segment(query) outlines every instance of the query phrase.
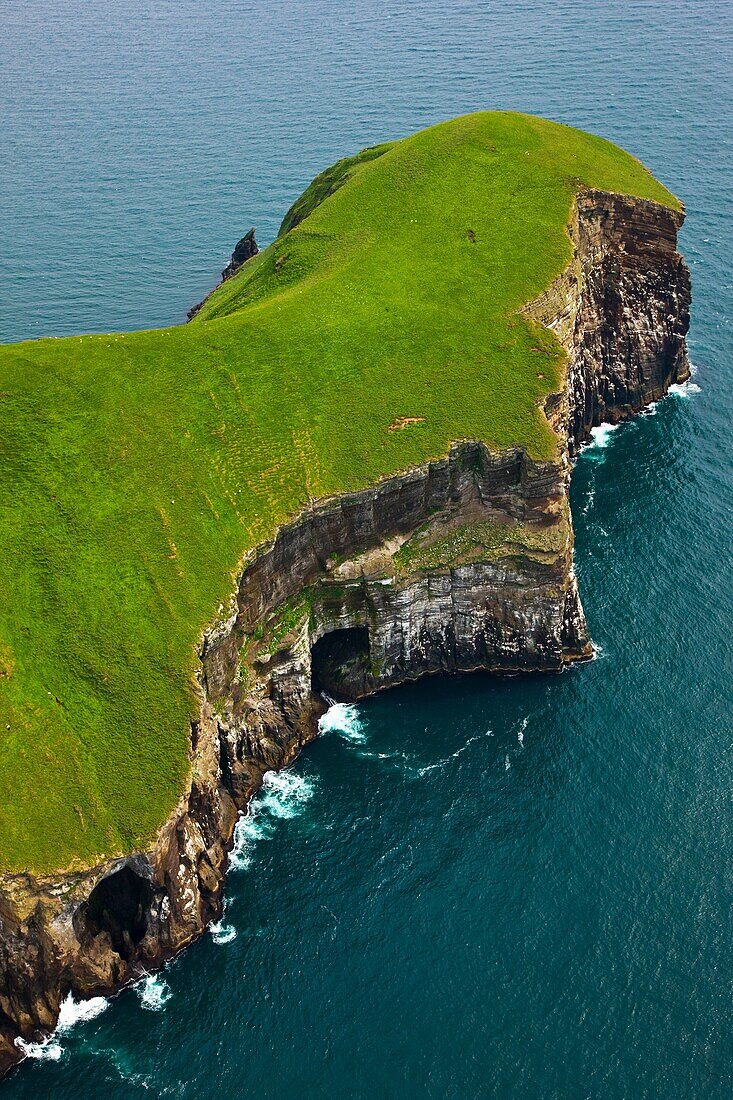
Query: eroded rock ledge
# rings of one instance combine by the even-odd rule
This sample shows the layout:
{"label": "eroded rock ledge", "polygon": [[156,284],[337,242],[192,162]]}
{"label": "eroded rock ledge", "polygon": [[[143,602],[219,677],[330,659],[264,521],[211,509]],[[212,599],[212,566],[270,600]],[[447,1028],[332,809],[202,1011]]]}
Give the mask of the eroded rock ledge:
{"label": "eroded rock ledge", "polygon": [[55,1026],[62,997],[112,992],[189,944],[221,910],[222,884],[236,820],[268,769],[285,766],[315,734],[323,691],[348,700],[434,672],[481,669],[499,672],[558,670],[592,652],[572,566],[573,535],[567,495],[571,457],[593,425],[630,416],[689,375],[685,339],[689,323],[690,275],[675,246],[682,215],[654,203],[585,190],[574,205],[570,226],[574,259],[560,278],[525,312],[554,331],[569,354],[564,391],[547,400],[546,412],[559,437],[557,462],[535,463],[520,449],[494,455],[479,441],[456,442],[447,457],[358,492],[320,503],[281,530],[273,542],[251,554],[242,571],[228,618],[209,629],[200,648],[201,713],[191,730],[191,786],[148,851],[81,873],[40,880],[24,875],[5,876],[0,885],[0,1073],[8,1070],[22,1056],[15,1039],[39,1039]]}

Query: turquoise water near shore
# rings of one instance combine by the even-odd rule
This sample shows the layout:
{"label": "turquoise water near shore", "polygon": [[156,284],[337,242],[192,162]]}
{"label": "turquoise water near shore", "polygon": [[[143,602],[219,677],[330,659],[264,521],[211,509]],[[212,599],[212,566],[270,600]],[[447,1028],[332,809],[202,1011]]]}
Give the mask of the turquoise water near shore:
{"label": "turquoise water near shore", "polygon": [[319,168],[356,149],[468,110],[501,107],[532,111],[602,133],[640,156],[688,205],[681,243],[693,274],[692,381],[635,422],[598,435],[576,464],[572,487],[577,573],[599,659],[560,676],[500,680],[478,675],[425,682],[328,714],[323,734],[288,772],[271,778],[240,826],[222,923],[163,972],[115,999],[67,1012],[65,1028],[0,1087],[3,1098],[232,1097],[730,1097],[733,1086],[733,841],[731,677],[733,461],[731,381],[732,7],[689,2],[606,4],[442,2],[174,3],[0,2],[0,70],[6,173],[1,173],[0,339],[146,326],[174,321],[213,284],[236,239],[253,223],[266,244],[288,206]]}

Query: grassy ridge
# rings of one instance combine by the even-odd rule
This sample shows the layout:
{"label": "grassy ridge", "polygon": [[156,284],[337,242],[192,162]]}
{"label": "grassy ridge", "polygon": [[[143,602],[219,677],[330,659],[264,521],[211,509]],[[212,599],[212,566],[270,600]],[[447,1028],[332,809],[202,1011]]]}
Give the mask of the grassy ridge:
{"label": "grassy ridge", "polygon": [[[212,295],[191,325],[163,330],[29,342],[0,348],[0,867],[45,871],[126,851],[150,838],[180,796],[187,772],[187,725],[197,706],[192,685],[195,641],[229,593],[240,556],[312,498],[354,488],[445,452],[453,439],[479,438],[498,448],[520,443],[538,458],[552,454],[555,443],[537,402],[561,382],[562,356],[554,338],[516,315],[567,264],[571,248],[564,228],[578,184],[679,204],[636,160],[606,141],[528,116],[488,113],[458,119],[341,163],[317,179],[289,214],[279,239]],[[416,418],[404,428],[388,430],[398,417]]]}

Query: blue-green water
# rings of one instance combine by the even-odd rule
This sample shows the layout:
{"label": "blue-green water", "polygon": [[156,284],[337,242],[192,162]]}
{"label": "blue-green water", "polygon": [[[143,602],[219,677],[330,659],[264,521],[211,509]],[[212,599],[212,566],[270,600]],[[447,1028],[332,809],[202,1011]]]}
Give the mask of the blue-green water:
{"label": "blue-green water", "polygon": [[583,454],[573,476],[580,588],[600,659],[559,677],[499,681],[480,676],[429,681],[330,716],[331,728],[288,773],[270,782],[241,828],[223,924],[153,980],[61,1035],[0,1088],[9,1098],[236,1097],[726,1097],[733,1089],[733,845],[731,680],[733,459],[731,382],[732,8],[730,3],[480,3],[476,0],[301,2],[0,0],[3,143],[0,338],[170,323],[207,290],[241,232],[255,223],[262,243],[273,237],[283,212],[315,172],[344,153],[464,111],[495,106],[529,110],[600,132],[638,153],[686,202],[689,216],[680,240],[692,269],[695,300],[690,344],[696,382]]}

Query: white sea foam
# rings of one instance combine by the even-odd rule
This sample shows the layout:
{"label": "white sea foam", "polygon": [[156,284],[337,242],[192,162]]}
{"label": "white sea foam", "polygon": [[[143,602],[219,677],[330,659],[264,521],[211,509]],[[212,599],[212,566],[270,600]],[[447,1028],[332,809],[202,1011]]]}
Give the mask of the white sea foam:
{"label": "white sea foam", "polygon": [[233,925],[224,923],[222,920],[210,924],[210,931],[214,942],[218,945],[224,945],[234,940],[237,935],[237,930]]}
{"label": "white sea foam", "polygon": [[422,769],[416,768],[414,754],[398,750],[377,752],[359,746],[356,751],[359,756],[365,759],[386,763],[401,772],[409,776],[422,775]]}
{"label": "white sea foam", "polygon": [[259,806],[268,811],[274,818],[291,819],[302,813],[305,806],[314,793],[314,782],[306,776],[290,771],[283,770],[279,772],[269,771],[263,776],[263,787],[258,799]]}
{"label": "white sea foam", "polygon": [[[622,422],[614,424],[604,423],[590,430],[591,440],[581,447],[581,451],[602,452],[608,446],[612,433],[620,427]],[[668,389],[668,395],[688,399],[701,392],[700,386],[694,381],[694,377],[697,372],[697,368],[691,365],[691,377],[683,383],[670,385]],[[652,416],[656,414],[660,406],[660,401],[655,401],[640,411],[642,416]]]}
{"label": "white sea foam", "polygon": [[[262,789],[252,802],[247,812],[241,815],[234,829],[233,847],[229,859],[230,868],[237,871],[246,870],[252,863],[256,841],[272,837],[275,820],[299,817],[314,792],[315,786],[312,779],[294,772],[284,770],[279,772],[269,771],[264,774]],[[229,942],[237,933],[228,926],[224,926],[220,935],[225,935],[224,928],[230,929],[228,939],[220,939],[215,942]]]}
{"label": "white sea foam", "polygon": [[701,392],[701,387],[690,378],[686,382],[679,384],[675,384],[669,387],[669,394],[685,399],[688,399]]}
{"label": "white sea foam", "polygon": [[70,993],[61,1004],[58,1023],[56,1030],[58,1034],[66,1034],[78,1023],[93,1019],[102,1013],[108,1007],[109,1001],[103,997],[96,997],[76,1002]]}
{"label": "white sea foam", "polygon": [[231,899],[225,899],[224,901],[221,919],[210,924],[209,928],[212,938],[217,945],[224,945],[234,940],[237,935],[237,930],[232,924],[228,924],[225,920]]}
{"label": "white sea foam", "polygon": [[26,1041],[19,1037],[15,1038],[15,1045],[22,1053],[27,1058],[42,1060],[58,1061],[62,1057],[63,1049],[61,1045],[51,1036],[45,1040],[37,1043]]}
{"label": "white sea foam", "polygon": [[235,827],[233,848],[229,858],[230,867],[236,870],[246,870],[251,864],[253,856],[253,851],[256,841],[269,837],[271,833],[271,825],[267,820],[262,818],[258,812],[260,808],[259,800],[256,799],[247,812],[241,815]]}
{"label": "white sea foam", "polygon": [[64,1049],[58,1041],[58,1037],[69,1033],[77,1023],[88,1021],[98,1016],[108,1007],[109,1001],[103,997],[94,997],[86,1000],[74,1001],[73,996],[69,993],[61,1004],[57,1026],[52,1034],[40,1042],[28,1042],[19,1037],[14,1042],[26,1057],[41,1060],[58,1061],[62,1056]]}
{"label": "white sea foam", "polygon": [[[691,377],[685,382],[670,385],[667,392],[669,396],[685,399],[689,399],[701,392],[701,388],[694,380],[694,376],[697,368],[691,367]],[[660,401],[652,403],[642,411],[642,415],[653,415],[658,409],[660,405]]]}
{"label": "white sea foam", "polygon": [[591,484],[588,491],[587,498],[582,510],[583,515],[587,515],[594,503],[595,497],[595,485]]}
{"label": "white sea foam", "polygon": [[362,743],[366,740],[366,735],[359,715],[357,706],[353,704],[331,702],[329,708],[321,717],[318,724],[321,734],[336,733],[351,742]]}
{"label": "white sea foam", "polygon": [[[121,1080],[146,1090],[155,1089],[154,1079],[151,1075],[133,1072],[129,1072],[112,1057],[110,1059]],[[170,1090],[166,1089],[158,1095],[165,1095]]]}
{"label": "white sea foam", "polygon": [[150,974],[136,984],[135,989],[139,996],[141,1007],[149,1011],[162,1011],[173,996],[172,990],[160,974]]}
{"label": "white sea foam", "polygon": [[589,445],[590,448],[595,448],[599,450],[603,450],[607,447],[613,433],[621,426],[617,424],[604,423],[591,429],[591,435],[592,441]]}

